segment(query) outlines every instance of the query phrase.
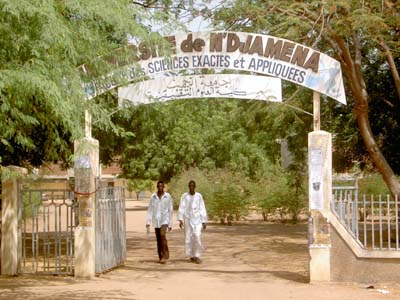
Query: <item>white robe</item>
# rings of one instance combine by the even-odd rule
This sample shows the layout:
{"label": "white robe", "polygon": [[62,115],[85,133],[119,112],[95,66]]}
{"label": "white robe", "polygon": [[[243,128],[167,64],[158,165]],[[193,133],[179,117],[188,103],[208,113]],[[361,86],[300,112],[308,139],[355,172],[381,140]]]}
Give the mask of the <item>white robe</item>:
{"label": "white robe", "polygon": [[206,210],[203,198],[201,194],[196,192],[193,196],[187,192],[182,195],[178,211],[178,221],[184,221],[185,227],[185,252],[186,256],[191,257],[200,257],[202,252],[203,252],[204,248],[201,242],[201,238],[202,224],[208,222]]}

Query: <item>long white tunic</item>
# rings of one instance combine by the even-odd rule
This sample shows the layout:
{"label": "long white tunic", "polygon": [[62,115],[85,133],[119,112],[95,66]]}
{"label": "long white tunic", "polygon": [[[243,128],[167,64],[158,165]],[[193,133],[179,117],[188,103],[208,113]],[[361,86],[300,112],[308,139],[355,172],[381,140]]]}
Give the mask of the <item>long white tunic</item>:
{"label": "long white tunic", "polygon": [[202,223],[206,223],[208,220],[205,206],[203,198],[201,194],[196,192],[193,196],[187,192],[182,195],[178,211],[178,221],[184,221],[185,225],[185,252],[186,256],[193,257],[200,257],[202,252],[203,252],[204,248],[201,242],[201,237]]}
{"label": "long white tunic", "polygon": [[206,210],[203,198],[201,194],[197,192],[192,196],[188,191],[182,195],[178,211],[178,220],[184,221],[185,219],[189,221],[191,225],[195,225],[205,223],[208,221]]}
{"label": "long white tunic", "polygon": [[146,220],[146,225],[150,225],[151,222],[154,228],[161,228],[162,225],[168,225],[169,228],[172,228],[173,218],[173,203],[171,195],[169,193],[165,192],[161,198],[161,200],[156,193],[152,194],[149,203]]}

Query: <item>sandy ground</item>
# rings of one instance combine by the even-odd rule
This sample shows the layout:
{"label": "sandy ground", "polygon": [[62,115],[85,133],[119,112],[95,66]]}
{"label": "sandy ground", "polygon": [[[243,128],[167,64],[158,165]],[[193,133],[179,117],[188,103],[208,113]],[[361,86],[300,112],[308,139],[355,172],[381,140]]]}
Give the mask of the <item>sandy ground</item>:
{"label": "sandy ground", "polygon": [[306,225],[292,225],[268,224],[257,220],[233,226],[223,226],[216,224],[210,224],[202,236],[206,249],[201,266],[191,263],[185,258],[183,248],[183,233],[176,225],[168,235],[171,258],[167,265],[160,265],[157,261],[155,237],[153,233],[147,237],[144,225],[146,202],[130,201],[127,206],[127,261],[124,267],[119,268],[90,280],[77,280],[71,277],[51,276],[23,276],[11,278],[0,277],[0,299],[23,300],[38,299],[73,299],[77,300],[106,299],[175,299],[207,300],[220,299],[297,299],[301,300],[316,299],[348,300],[365,299],[400,299],[400,288],[396,285],[375,285],[374,289],[366,289],[366,285],[346,284],[312,285],[308,283],[308,258]]}

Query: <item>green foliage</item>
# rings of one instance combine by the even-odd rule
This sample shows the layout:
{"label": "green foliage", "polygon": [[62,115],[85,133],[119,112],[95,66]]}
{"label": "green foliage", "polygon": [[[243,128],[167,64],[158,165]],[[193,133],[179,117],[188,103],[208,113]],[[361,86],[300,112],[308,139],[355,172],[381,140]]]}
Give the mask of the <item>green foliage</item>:
{"label": "green foliage", "polygon": [[0,165],[0,177],[2,181],[6,181],[21,178],[25,176],[19,172],[14,171],[12,168],[5,167]]}
{"label": "green foliage", "polygon": [[[299,175],[294,175],[294,171],[287,171],[276,165],[270,164],[266,173],[256,179],[249,179],[243,172],[226,169],[200,170],[196,168],[187,170],[178,175],[173,177],[168,187],[173,198],[175,207],[178,207],[181,195],[187,190],[187,185],[190,180],[195,180],[197,184],[197,191],[202,193],[210,219],[214,219],[230,225],[248,214],[250,210],[256,210],[260,211],[266,221],[270,214],[278,214],[282,221],[290,215],[293,222],[297,222],[298,215],[304,208],[306,203],[305,181],[306,177]],[[295,180],[294,176],[301,179]]]}
{"label": "green foliage", "polygon": [[282,221],[290,214],[293,222],[297,222],[299,213],[304,209],[307,202],[306,197],[306,178],[296,170],[285,170],[281,167],[275,164],[276,165],[270,165],[268,172],[261,177],[256,181],[249,182],[247,189],[249,190],[251,202],[261,213],[265,221],[267,221],[269,215],[274,215],[278,214]]}
{"label": "green foliage", "polygon": [[[375,61],[368,64],[365,69],[365,77],[367,82],[370,99],[369,103],[370,111],[370,121],[373,132],[384,155],[389,161],[391,166],[396,174],[400,174],[400,154],[398,150],[400,146],[400,108],[399,95],[397,95],[392,76],[383,59],[380,58]],[[400,70],[400,57],[395,62],[398,70]],[[366,153],[360,153],[365,157]]]}
{"label": "green foliage", "polygon": [[[3,165],[13,164],[39,166],[43,160],[54,161],[59,160],[67,162],[72,150],[72,141],[82,136],[84,110],[88,107],[93,113],[95,122],[99,128],[112,127],[108,107],[96,100],[85,104],[82,89],[82,81],[91,80],[99,74],[105,74],[116,67],[108,59],[111,55],[114,59],[124,55],[124,51],[116,51],[127,47],[128,35],[138,39],[155,38],[158,34],[148,35],[149,31],[143,24],[146,18],[143,6],[134,5],[128,0],[102,1],[89,0],[67,1],[45,0],[0,0],[0,37],[0,158]],[[82,64],[90,65],[90,71],[84,74],[81,68]]]}
{"label": "green foliage", "polygon": [[[177,101],[136,106],[124,112],[125,115],[116,114],[114,120],[116,124],[131,134],[117,137],[106,135],[100,136],[101,156],[102,161],[111,161],[112,157],[120,156],[124,177],[157,180],[161,179],[167,181],[184,170],[193,167],[211,170],[215,168],[228,168],[233,170],[242,171],[249,176],[255,176],[266,168],[268,156],[276,156],[279,151],[279,145],[267,131],[263,136],[262,144],[258,144],[257,140],[251,138],[247,132],[245,115],[247,109],[237,100],[226,101],[222,100],[197,99],[188,101]],[[265,142],[269,146],[264,146]]]}
{"label": "green foliage", "polygon": [[230,226],[234,220],[239,220],[248,213],[249,203],[247,197],[247,192],[245,188],[246,180],[242,177],[243,174],[226,169],[217,169],[210,171],[195,169],[190,169],[173,178],[169,185],[169,190],[174,200],[175,206],[178,206],[182,194],[188,189],[187,185],[190,180],[195,180],[197,186],[196,190],[202,194],[205,201],[207,212],[210,219],[217,219],[223,224],[228,223]]}
{"label": "green foliage", "polygon": [[[283,83],[284,94],[291,94],[295,93],[297,96],[284,104],[266,103],[257,101],[241,103],[241,110],[238,110],[237,118],[245,129],[250,141],[263,149],[270,161],[276,161],[281,158],[280,145],[277,141],[283,139],[287,139],[288,147],[293,159],[293,163],[303,165],[306,159],[308,142],[307,135],[312,129],[312,118],[308,115],[298,111],[285,104],[302,107],[307,111],[312,111],[312,106],[310,99],[312,96],[310,91],[302,89],[297,89],[294,84],[288,83]],[[268,171],[264,168],[262,172]]]}
{"label": "green foliage", "polygon": [[[138,181],[159,180],[171,181],[168,186],[177,207],[182,193],[187,190],[187,185],[190,179],[196,179],[199,192],[205,197],[209,213],[224,222],[232,221],[247,213],[254,193],[258,193],[265,203],[260,200],[256,205],[270,207],[269,211],[280,211],[286,216],[291,215],[294,221],[305,204],[305,189],[304,185],[307,147],[307,134],[311,127],[312,118],[281,104],[251,101],[197,99],[188,101],[176,101],[137,106],[113,116],[115,124],[131,134],[124,136],[102,135],[100,142],[102,161],[110,160],[115,156],[119,156],[125,177]],[[288,171],[271,172],[271,161],[280,161],[280,145],[278,141],[286,137],[293,158],[292,165]],[[300,91],[297,98],[293,102],[304,103],[310,107],[308,100],[311,95],[306,91]],[[264,191],[259,189],[260,185],[271,183],[271,188]],[[289,83],[284,89],[291,92],[295,87]]]}
{"label": "green foliage", "polygon": [[[383,58],[373,56],[368,58],[364,68],[364,75],[367,85],[367,89],[370,96],[369,101],[369,118],[372,131],[376,137],[379,146],[396,174],[400,174],[400,154],[398,150],[400,146],[400,107],[394,84],[390,70],[386,66]],[[371,160],[365,148],[357,126],[357,121],[354,111],[354,102],[349,102],[347,106],[338,105],[332,101],[325,99],[321,105],[322,110],[322,123],[327,131],[335,133],[333,143],[334,148],[333,157],[333,165],[336,172],[347,172],[354,168],[367,172],[376,171],[371,164]],[[400,70],[400,59],[396,59],[396,64]]]}
{"label": "green foliage", "polygon": [[184,192],[188,191],[188,184],[190,180],[195,180],[196,184],[196,191],[202,194],[207,208],[208,208],[208,200],[212,197],[213,191],[211,184],[206,171],[200,170],[197,168],[192,168],[182,172],[178,175],[174,176],[167,186],[168,190],[172,197],[174,202],[174,207],[178,208],[180,201],[180,199]]}
{"label": "green foliage", "polygon": [[223,224],[231,225],[234,220],[239,221],[244,216],[248,214],[249,205],[248,194],[246,189],[247,181],[243,173],[233,171],[226,169],[216,169],[211,171],[207,174],[210,182],[210,186],[213,192],[211,197],[209,200],[207,208],[211,217],[218,219]]}
{"label": "green foliage", "polygon": [[[321,1],[282,1],[278,0],[264,1],[235,0],[217,10],[210,18],[218,28],[239,31],[250,31],[282,37],[307,45],[337,59],[341,62],[349,105],[344,107],[323,98],[321,128],[334,133],[334,166],[337,171],[347,171],[356,164],[362,168],[373,168],[371,161],[378,165],[385,165],[387,160],[395,172],[399,175],[399,137],[399,93],[395,88],[396,72],[389,69],[388,64],[391,55],[398,70],[400,54],[399,28],[400,24],[399,11],[400,7],[398,1],[382,1],[378,0],[368,1],[339,1],[335,0]],[[301,126],[298,121],[295,127],[288,122],[283,124],[292,128],[291,136],[301,136]],[[295,105],[309,112],[311,101],[306,102],[296,99]],[[380,148],[368,146],[374,144],[374,135],[378,146],[382,149],[385,158],[367,155],[376,152]],[[390,166],[384,168],[380,166],[380,172],[385,174],[385,178],[392,178]],[[394,194],[396,184],[388,181]],[[357,124],[364,131],[361,137]],[[298,140],[294,145],[305,145]],[[385,50],[384,43],[388,46],[389,51]]]}
{"label": "green foliage", "polygon": [[129,179],[131,180],[128,180],[127,189],[129,191],[136,191],[134,192],[138,195],[136,196],[139,197],[139,193],[143,191],[149,190],[153,190],[154,186],[154,182],[150,180],[133,179]]}
{"label": "green foliage", "polygon": [[[27,192],[22,193],[22,201],[23,205],[22,212],[23,213],[22,217],[23,219],[27,219],[33,216],[34,215],[36,216],[39,212],[41,206],[42,200],[42,193],[39,191],[31,191]],[[29,189],[29,185],[25,184],[24,188]]]}
{"label": "green foliage", "polygon": [[382,178],[379,174],[372,174],[358,180],[359,190],[359,195],[381,195],[383,196],[391,194]]}

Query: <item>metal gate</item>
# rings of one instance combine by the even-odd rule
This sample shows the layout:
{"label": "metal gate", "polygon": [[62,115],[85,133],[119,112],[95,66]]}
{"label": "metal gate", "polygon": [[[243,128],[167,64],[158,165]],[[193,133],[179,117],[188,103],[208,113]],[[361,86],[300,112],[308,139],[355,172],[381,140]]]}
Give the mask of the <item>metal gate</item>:
{"label": "metal gate", "polygon": [[55,274],[60,274],[73,275],[74,269],[74,232],[76,225],[76,220],[77,204],[74,198],[73,194],[70,190],[44,189],[34,189],[35,184],[34,181],[24,180],[20,180],[18,197],[19,203],[18,220],[19,218],[18,269],[18,273]]}
{"label": "metal gate", "polygon": [[95,221],[96,225],[95,229],[96,235],[96,273],[101,273],[121,265],[123,265],[126,259],[126,241],[125,218],[125,209],[124,188],[122,187],[100,188],[96,193],[96,214]]}
{"label": "metal gate", "polygon": [[[74,198],[74,194],[71,190],[63,189],[39,189],[40,183],[30,180],[19,180],[18,195],[19,206],[18,213],[18,228],[19,232],[18,253],[18,273],[53,275],[74,275],[74,239],[75,229],[78,224],[78,203]],[[95,226],[96,248],[96,273],[101,273],[124,264],[126,257],[125,203],[123,187],[113,187],[109,188],[103,188],[96,191],[96,207]]]}

